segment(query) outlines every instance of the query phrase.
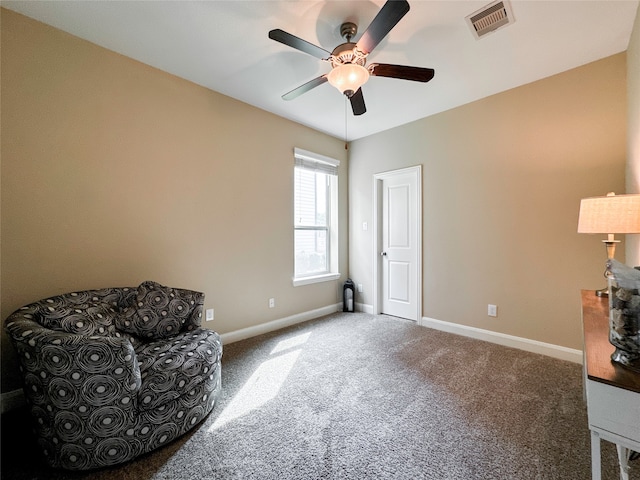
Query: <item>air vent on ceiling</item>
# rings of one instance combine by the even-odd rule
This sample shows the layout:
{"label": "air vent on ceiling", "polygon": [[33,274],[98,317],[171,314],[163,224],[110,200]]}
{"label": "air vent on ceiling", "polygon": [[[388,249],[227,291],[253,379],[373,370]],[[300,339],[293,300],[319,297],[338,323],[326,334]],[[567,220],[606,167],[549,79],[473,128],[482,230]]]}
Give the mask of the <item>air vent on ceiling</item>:
{"label": "air vent on ceiling", "polygon": [[515,21],[509,2],[506,0],[497,0],[470,15],[465,18],[474,36],[478,39],[496,30],[512,23]]}

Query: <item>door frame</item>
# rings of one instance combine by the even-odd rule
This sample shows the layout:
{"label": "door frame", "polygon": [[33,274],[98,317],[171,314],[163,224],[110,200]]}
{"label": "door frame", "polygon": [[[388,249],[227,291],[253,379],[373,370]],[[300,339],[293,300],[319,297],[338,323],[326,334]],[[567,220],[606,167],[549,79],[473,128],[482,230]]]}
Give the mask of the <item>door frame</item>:
{"label": "door frame", "polygon": [[416,321],[420,324],[422,316],[422,274],[423,270],[422,259],[422,165],[410,167],[374,174],[373,179],[373,293],[373,314],[381,314],[382,268],[381,248],[382,244],[382,219],[383,203],[382,186],[384,180],[395,176],[406,175],[414,175],[416,182],[416,203],[414,207],[415,214],[413,220],[416,224],[416,236],[415,241],[417,246],[415,282],[415,297],[417,301]]}

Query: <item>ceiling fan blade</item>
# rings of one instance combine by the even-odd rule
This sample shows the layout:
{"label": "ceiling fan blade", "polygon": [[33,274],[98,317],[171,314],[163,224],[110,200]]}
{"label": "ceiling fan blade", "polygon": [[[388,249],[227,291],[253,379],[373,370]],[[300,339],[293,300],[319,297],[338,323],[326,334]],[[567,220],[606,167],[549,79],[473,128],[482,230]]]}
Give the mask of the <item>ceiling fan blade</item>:
{"label": "ceiling fan blade", "polygon": [[374,63],[369,66],[370,71],[373,76],[389,77],[421,82],[427,82],[434,78],[435,73],[435,69],[400,65],[384,64],[380,64]]}
{"label": "ceiling fan blade", "polygon": [[368,54],[378,45],[391,30],[409,10],[410,6],[406,0],[387,0],[362,36],[357,43],[357,49],[366,54]]}
{"label": "ceiling fan blade", "polygon": [[322,48],[284,31],[280,29],[275,29],[270,31],[268,35],[270,39],[274,40],[296,49],[320,59],[325,60],[331,56],[330,52]]}
{"label": "ceiling fan blade", "polygon": [[363,93],[360,87],[350,98],[350,102],[352,107],[353,113],[356,116],[364,114],[366,112],[366,108],[364,100]]}
{"label": "ceiling fan blade", "polygon": [[323,84],[327,82],[327,75],[323,75],[312,80],[306,83],[283,95],[282,98],[285,100],[292,100],[314,88]]}

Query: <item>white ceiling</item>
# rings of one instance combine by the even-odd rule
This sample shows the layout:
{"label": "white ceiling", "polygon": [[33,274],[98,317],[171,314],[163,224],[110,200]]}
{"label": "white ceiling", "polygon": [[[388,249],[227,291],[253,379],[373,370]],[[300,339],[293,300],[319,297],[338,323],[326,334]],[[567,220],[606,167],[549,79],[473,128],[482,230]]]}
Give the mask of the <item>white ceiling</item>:
{"label": "white ceiling", "polygon": [[491,0],[408,0],[412,8],[368,58],[368,62],[402,64],[435,68],[435,78],[427,84],[373,76],[363,88],[368,113],[354,118],[344,96],[327,83],[291,101],[282,100],[281,95],[331,69],[329,64],[269,39],[270,29],[279,28],[330,51],[344,40],[339,35],[340,24],[348,20],[359,24],[357,40],[383,5],[385,0],[359,1],[272,0],[268,1],[1,1],[3,6],[122,54],[216,91],[339,138],[345,138],[345,109],[347,139],[352,140],[400,125],[627,50],[639,0],[511,0],[515,22],[479,40],[474,39],[464,17],[489,4]]}

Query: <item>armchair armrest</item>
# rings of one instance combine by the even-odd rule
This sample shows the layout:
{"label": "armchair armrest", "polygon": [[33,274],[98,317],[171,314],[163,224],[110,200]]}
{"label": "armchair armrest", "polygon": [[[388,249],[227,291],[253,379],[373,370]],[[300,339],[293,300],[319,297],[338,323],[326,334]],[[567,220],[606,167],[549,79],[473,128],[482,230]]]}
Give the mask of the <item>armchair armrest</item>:
{"label": "armchair armrest", "polygon": [[17,352],[23,374],[25,395],[32,406],[53,406],[61,410],[73,410],[83,415],[107,405],[116,405],[125,412],[135,408],[137,404],[137,394],[141,386],[141,376],[136,354],[129,340],[121,337],[80,335],[51,330],[38,324],[31,313],[19,310],[7,319],[6,326]]}

